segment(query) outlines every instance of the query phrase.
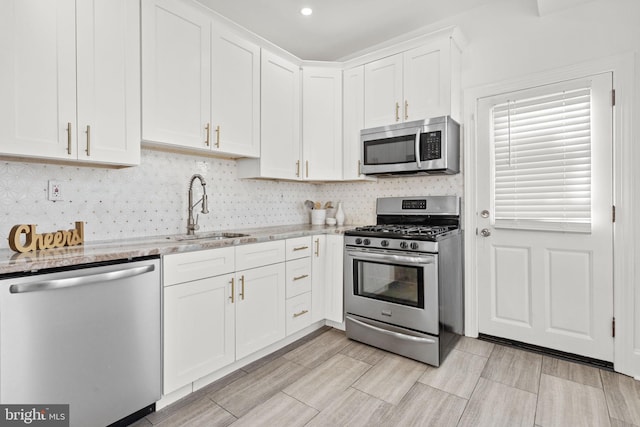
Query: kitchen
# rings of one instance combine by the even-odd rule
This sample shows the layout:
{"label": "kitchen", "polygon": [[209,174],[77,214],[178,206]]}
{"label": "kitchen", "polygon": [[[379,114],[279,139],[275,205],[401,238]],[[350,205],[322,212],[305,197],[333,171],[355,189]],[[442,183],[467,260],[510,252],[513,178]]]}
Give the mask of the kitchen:
{"label": "kitchen", "polygon": [[[12,226],[20,222],[37,223],[40,230],[47,231],[69,228],[76,219],[85,221],[86,241],[154,236],[184,233],[186,224],[186,186],[193,173],[201,173],[207,180],[210,214],[199,216],[200,231],[230,230],[275,225],[308,223],[308,214],[302,203],[305,199],[342,201],[349,225],[375,223],[375,201],[377,197],[457,194],[465,197],[465,229],[475,230],[475,208],[469,202],[474,196],[465,192],[473,187],[473,179],[465,162],[473,136],[471,112],[476,99],[469,100],[467,95],[477,88],[570,67],[578,64],[638,51],[638,2],[565,2],[567,9],[554,11],[547,1],[489,2],[476,9],[443,19],[422,30],[427,33],[453,25],[460,28],[468,43],[462,51],[461,79],[465,100],[463,122],[463,174],[443,176],[384,178],[369,182],[340,182],[319,184],[304,182],[248,180],[239,178],[237,161],[163,151],[142,147],[140,166],[118,169],[87,166],[17,161],[5,158],[0,168],[0,190],[5,213],[0,218],[0,228],[8,233]],[[617,334],[615,367],[620,371],[637,378],[640,374],[637,352],[640,331],[634,329],[634,314],[638,305],[638,281],[634,274],[636,229],[631,222],[639,202],[633,190],[637,178],[633,165],[638,154],[631,149],[632,135],[637,135],[639,88],[624,91],[616,84],[618,92],[616,105],[625,107],[618,130],[624,137],[618,152],[616,203],[618,207],[615,252],[632,255],[616,258],[616,300]],[[61,183],[62,198],[55,202],[46,200],[49,180]],[[638,82],[637,77],[624,80],[624,75],[619,83]],[[467,323],[467,334],[475,328]],[[471,267],[467,261],[466,270],[468,276]],[[467,306],[467,318],[473,313]]]}

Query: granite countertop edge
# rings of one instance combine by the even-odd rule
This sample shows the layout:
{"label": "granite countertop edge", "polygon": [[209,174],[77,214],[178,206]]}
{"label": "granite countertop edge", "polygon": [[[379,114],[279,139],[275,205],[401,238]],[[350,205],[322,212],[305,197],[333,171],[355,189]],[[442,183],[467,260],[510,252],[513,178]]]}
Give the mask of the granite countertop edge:
{"label": "granite countertop edge", "polygon": [[[0,275],[18,273],[34,272],[40,270],[127,259],[165,255],[271,241],[322,234],[342,234],[347,230],[352,229],[356,225],[334,226],[319,226],[307,224],[298,225],[271,226],[265,227],[214,231],[218,233],[235,233],[248,234],[244,237],[217,239],[201,239],[183,240],[185,235],[170,235],[142,237],[118,240],[86,242],[80,246],[41,250],[25,253],[18,253],[8,249],[0,249]],[[204,231],[196,234],[208,235],[214,232]]]}

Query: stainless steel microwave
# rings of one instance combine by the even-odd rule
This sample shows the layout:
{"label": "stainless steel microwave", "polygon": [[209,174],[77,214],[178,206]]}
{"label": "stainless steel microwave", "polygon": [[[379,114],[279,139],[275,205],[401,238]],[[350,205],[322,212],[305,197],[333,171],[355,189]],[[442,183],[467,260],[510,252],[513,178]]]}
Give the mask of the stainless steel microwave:
{"label": "stainless steel microwave", "polygon": [[424,174],[454,174],[459,173],[459,159],[460,125],[448,116],[441,117],[361,130],[361,173],[369,175]]}

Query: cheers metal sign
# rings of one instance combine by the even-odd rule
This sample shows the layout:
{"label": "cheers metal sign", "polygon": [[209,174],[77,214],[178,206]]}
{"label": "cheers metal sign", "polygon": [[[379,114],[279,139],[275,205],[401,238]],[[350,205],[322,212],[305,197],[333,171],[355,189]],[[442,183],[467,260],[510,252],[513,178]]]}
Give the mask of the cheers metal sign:
{"label": "cheers metal sign", "polygon": [[65,230],[60,230],[50,233],[36,234],[36,225],[29,225],[23,224],[12,227],[9,236],[9,245],[12,250],[22,253],[42,249],[61,248],[59,247],[82,245],[84,241],[84,223],[78,220],[75,224],[75,229]]}

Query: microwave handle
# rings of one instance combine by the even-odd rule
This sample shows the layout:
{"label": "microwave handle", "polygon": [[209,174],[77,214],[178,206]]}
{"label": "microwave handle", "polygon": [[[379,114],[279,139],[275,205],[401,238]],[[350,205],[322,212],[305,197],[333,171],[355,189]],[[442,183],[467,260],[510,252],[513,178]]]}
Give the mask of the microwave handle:
{"label": "microwave handle", "polygon": [[422,168],[421,164],[420,143],[420,136],[422,132],[422,128],[418,128],[416,132],[415,145],[415,151],[417,168],[420,169]]}

